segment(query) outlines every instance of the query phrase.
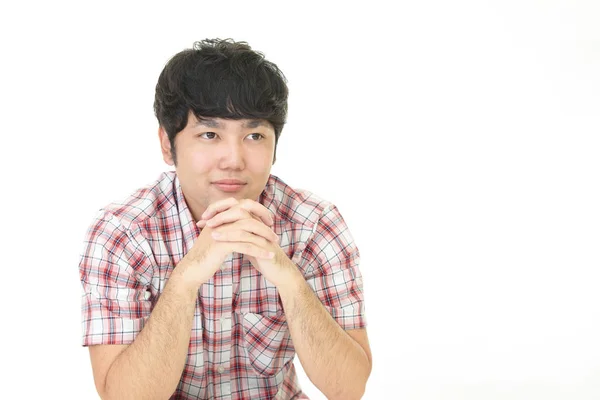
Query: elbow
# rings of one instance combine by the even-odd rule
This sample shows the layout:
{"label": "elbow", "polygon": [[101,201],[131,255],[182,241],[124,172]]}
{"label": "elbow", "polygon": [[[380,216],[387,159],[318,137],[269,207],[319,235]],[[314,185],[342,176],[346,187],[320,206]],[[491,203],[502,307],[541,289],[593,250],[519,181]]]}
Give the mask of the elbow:
{"label": "elbow", "polygon": [[333,395],[330,399],[343,400],[360,400],[364,395],[366,390],[366,386],[371,370],[370,365],[368,369],[363,376],[357,377],[351,381],[349,385],[339,388],[338,392]]}
{"label": "elbow", "polygon": [[366,379],[362,380],[357,380],[351,385],[344,387],[340,387],[337,392],[327,396],[328,399],[335,400],[360,400],[364,395],[366,388]]}
{"label": "elbow", "polygon": [[362,399],[363,396],[365,391],[364,387],[360,390],[356,390],[351,393],[346,394],[338,397],[335,398],[337,399],[342,400],[358,400]]}
{"label": "elbow", "polygon": [[361,400],[364,394],[364,389],[359,391],[358,390],[354,391],[351,393],[339,393],[333,396],[328,396],[328,399],[333,400]]}
{"label": "elbow", "polygon": [[361,385],[357,387],[354,391],[344,398],[350,400],[361,400],[364,395],[366,388],[366,380],[363,382],[361,382]]}
{"label": "elbow", "polygon": [[101,400],[111,400],[110,397],[107,392],[106,387],[106,375],[103,380],[101,382],[97,381],[95,381],[96,391],[98,395]]}

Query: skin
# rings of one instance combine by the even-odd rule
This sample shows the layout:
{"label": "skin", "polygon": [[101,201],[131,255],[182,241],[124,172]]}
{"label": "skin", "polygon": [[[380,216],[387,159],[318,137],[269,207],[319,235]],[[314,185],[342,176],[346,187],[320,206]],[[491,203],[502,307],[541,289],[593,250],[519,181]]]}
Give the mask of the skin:
{"label": "skin", "polygon": [[[255,268],[277,287],[297,354],[309,379],[330,399],[357,399],[362,396],[371,370],[371,355],[366,329],[344,331],[333,319],[312,291],[297,268],[278,245],[278,238],[271,228],[273,221],[270,211],[256,201],[266,184],[274,158],[275,138],[273,127],[267,121],[215,119],[206,126],[199,123],[191,113],[187,126],[175,139],[176,169],[188,207],[201,230],[200,235],[190,250],[176,267],[142,331],[131,345],[96,345],[89,348],[97,391],[103,399],[165,399],[174,392],[183,371],[189,343],[198,288],[212,276],[231,252],[243,253],[248,256]],[[229,193],[220,190],[211,182],[230,178],[240,179],[246,183],[239,192]],[[170,145],[165,132],[160,127],[159,135],[164,161],[174,166]],[[136,379],[131,379],[134,370]]]}
{"label": "skin", "polygon": [[[168,137],[163,129],[158,128],[164,162],[171,166],[175,166],[186,201],[195,221],[199,221],[202,214],[211,203],[231,197],[238,199],[258,199],[268,180],[274,159],[275,143],[275,133],[269,122],[261,120],[236,120],[216,119],[209,121],[200,121],[190,112],[187,125],[175,138],[175,149],[177,156],[177,166],[174,162]],[[247,183],[241,191],[233,193],[223,192],[210,182],[223,179],[239,179]]]}

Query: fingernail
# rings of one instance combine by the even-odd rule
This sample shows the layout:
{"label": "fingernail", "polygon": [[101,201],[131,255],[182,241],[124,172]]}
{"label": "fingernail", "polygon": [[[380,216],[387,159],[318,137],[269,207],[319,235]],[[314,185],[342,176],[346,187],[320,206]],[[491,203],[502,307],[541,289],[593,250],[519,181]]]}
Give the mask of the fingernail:
{"label": "fingernail", "polygon": [[221,236],[222,235],[218,232],[212,232],[212,236],[213,238],[217,238]]}

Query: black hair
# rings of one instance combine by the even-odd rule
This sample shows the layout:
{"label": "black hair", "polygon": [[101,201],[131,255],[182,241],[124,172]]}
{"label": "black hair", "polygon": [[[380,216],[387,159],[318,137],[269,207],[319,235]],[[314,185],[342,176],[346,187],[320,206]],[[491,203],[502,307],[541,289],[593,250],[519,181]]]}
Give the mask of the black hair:
{"label": "black hair", "polygon": [[173,160],[176,165],[175,136],[186,127],[190,111],[200,120],[204,118],[251,119],[265,119],[273,126],[275,134],[275,148],[286,120],[288,91],[286,78],[275,64],[265,59],[262,53],[254,50],[245,42],[236,42],[231,39],[207,39],[194,43],[193,48],[181,51],[169,60],[160,75],[156,86],[154,111],[160,125],[166,132],[170,141]]}

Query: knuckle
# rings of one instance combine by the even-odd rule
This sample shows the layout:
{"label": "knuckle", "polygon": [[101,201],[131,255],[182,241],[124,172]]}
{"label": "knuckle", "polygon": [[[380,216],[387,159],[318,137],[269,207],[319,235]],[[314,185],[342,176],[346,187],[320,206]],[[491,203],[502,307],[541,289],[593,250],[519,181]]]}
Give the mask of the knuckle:
{"label": "knuckle", "polygon": [[269,242],[270,241],[264,238],[261,238],[261,241],[262,247],[267,248],[272,244]]}
{"label": "knuckle", "polygon": [[247,214],[247,212],[244,208],[238,207],[236,207],[235,210],[236,214],[239,215],[243,215]]}
{"label": "knuckle", "polygon": [[241,218],[246,219],[250,219],[252,216],[252,214],[247,211],[243,209],[238,209],[238,216]]}

